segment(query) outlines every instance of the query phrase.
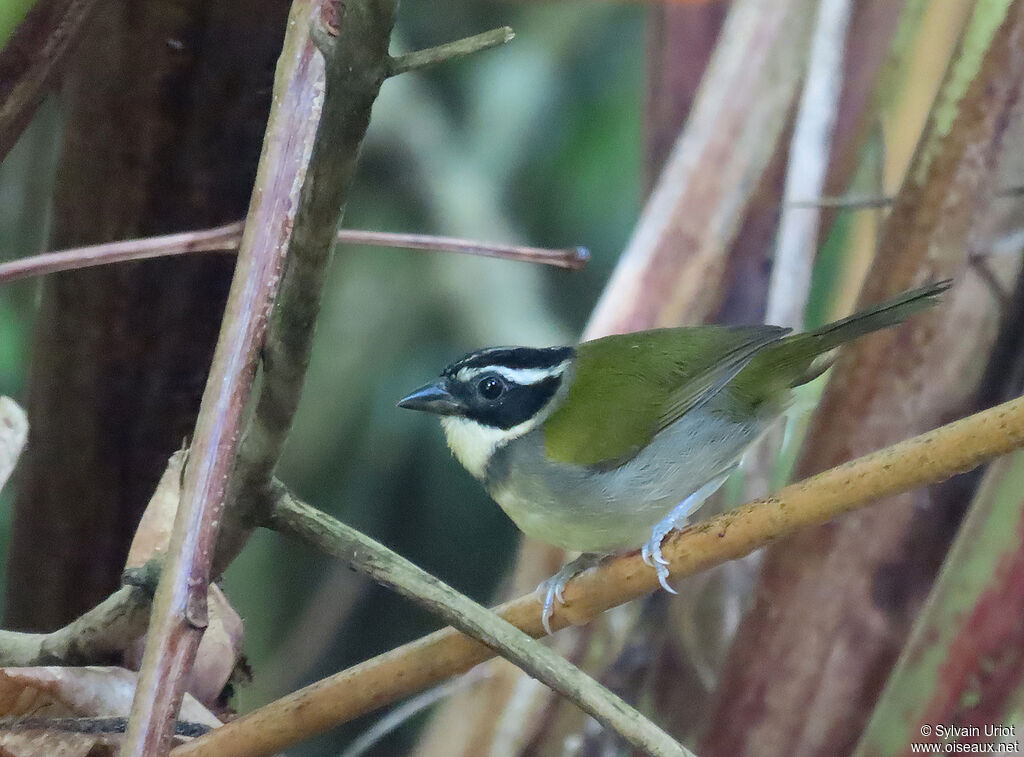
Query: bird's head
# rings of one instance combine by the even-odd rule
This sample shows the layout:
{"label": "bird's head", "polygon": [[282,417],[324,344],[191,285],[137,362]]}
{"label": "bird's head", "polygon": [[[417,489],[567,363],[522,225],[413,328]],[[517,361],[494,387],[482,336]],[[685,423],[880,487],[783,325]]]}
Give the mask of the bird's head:
{"label": "bird's head", "polygon": [[497,347],[474,352],[449,365],[437,379],[400,400],[398,406],[440,415],[450,448],[463,465],[478,479],[484,479],[488,462],[496,450],[533,429],[547,417],[565,393],[575,352],[572,347],[532,348],[523,347]]}

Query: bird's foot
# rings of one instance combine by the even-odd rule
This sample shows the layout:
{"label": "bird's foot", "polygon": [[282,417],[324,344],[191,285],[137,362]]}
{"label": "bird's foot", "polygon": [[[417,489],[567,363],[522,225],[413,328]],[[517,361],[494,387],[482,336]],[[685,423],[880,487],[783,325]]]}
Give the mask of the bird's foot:
{"label": "bird's foot", "polygon": [[719,489],[731,473],[731,469],[707,483],[685,499],[653,528],[651,536],[641,549],[641,555],[644,562],[655,569],[660,585],[671,594],[677,593],[668,583],[669,573],[668,562],[662,555],[661,543],[670,531],[686,525],[689,517],[713,494]]}
{"label": "bird's foot", "polygon": [[599,564],[605,555],[593,553],[584,553],[565,565],[554,575],[540,584],[537,588],[537,592],[543,600],[542,623],[546,632],[550,635],[552,631],[550,621],[554,611],[555,603],[564,604],[564,597],[563,592],[566,585],[572,578],[590,568]]}

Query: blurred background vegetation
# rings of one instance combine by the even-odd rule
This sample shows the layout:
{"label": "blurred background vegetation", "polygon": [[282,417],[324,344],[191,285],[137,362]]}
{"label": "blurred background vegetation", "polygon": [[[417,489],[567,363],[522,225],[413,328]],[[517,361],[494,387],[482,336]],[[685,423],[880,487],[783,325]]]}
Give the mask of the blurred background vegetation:
{"label": "blurred background vegetation", "polygon": [[[402,5],[394,48],[416,49],[503,24],[514,26],[518,39],[501,49],[387,82],[378,100],[345,225],[354,228],[416,231],[549,246],[586,245],[593,255],[589,267],[579,274],[525,264],[425,252],[347,247],[336,256],[301,411],[289,444],[282,476],[308,500],[370,534],[469,595],[486,602],[511,563],[518,533],[474,481],[451,459],[435,421],[395,408],[395,401],[465,351],[492,344],[557,344],[576,338],[638,214],[644,21],[644,6],[581,2],[547,5],[493,3],[465,0],[442,4],[409,2]],[[246,622],[246,651],[256,677],[238,692],[243,710],[433,629],[437,619],[306,548],[261,531],[226,575],[225,588]],[[62,104],[53,97],[0,168],[0,256],[11,259],[46,248],[54,170],[60,146]],[[40,282],[33,280],[0,287],[0,391],[26,404],[30,337]],[[13,485],[0,503],[0,552],[7,551]],[[300,753],[325,754],[349,738],[338,733]]]}
{"label": "blurred background vegetation", "polygon": [[[510,46],[386,82],[376,105],[344,224],[352,228],[423,232],[552,247],[586,245],[593,259],[583,273],[439,253],[345,246],[334,260],[306,388],[280,475],[303,498],[373,536],[476,599],[489,603],[512,571],[518,540],[515,528],[447,452],[435,420],[396,409],[394,401],[466,351],[493,344],[556,344],[576,340],[636,223],[643,199],[675,138],[727,9],[754,21],[752,37],[733,32],[714,81],[749,88],[743,103],[710,86],[684,137],[728,120],[728,156],[691,139],[697,169],[674,185],[676,207],[659,269],[671,283],[651,296],[650,322],[760,321],[780,212],[789,141],[817,2],[741,0],[659,5],[586,1],[539,3],[416,0],[402,4],[392,49],[410,51],[508,23],[518,35]],[[856,754],[900,754],[925,710],[959,722],[1020,722],[1024,645],[996,631],[1024,612],[1024,595],[1001,584],[997,561],[1024,558],[1018,544],[1004,538],[983,571],[966,569],[972,550],[955,547],[930,609],[916,620],[968,504],[974,502],[967,534],[1011,533],[1021,518],[1018,457],[994,467],[974,501],[975,476],[902,496],[771,547],[758,585],[757,561],[730,563],[681,583],[682,600],[662,593],[555,638],[562,651],[655,718],[706,755],[819,755]],[[903,342],[857,347],[810,423],[793,426],[782,467],[806,475],[1019,393],[1024,290],[1019,281],[1021,204],[994,191],[1022,183],[1019,60],[988,58],[1008,17],[1024,28],[1024,0],[854,1],[825,194],[900,195],[895,209],[823,213],[806,321],[814,325],[851,311],[865,281],[869,301],[936,277],[957,279],[943,307]],[[53,628],[85,609],[116,586],[126,543],[167,457],[190,431],[231,267],[225,255],[201,259],[134,263],[0,286],[0,391],[27,406],[34,431],[14,484],[0,495],[1,610],[8,628]],[[146,3],[106,0],[53,93],[0,166],[0,258],[17,258],[45,249],[208,227],[240,218],[247,206],[288,2],[281,0]],[[243,617],[253,681],[237,687],[235,705],[244,711],[434,629],[437,620],[308,549],[261,530],[224,577],[226,592]],[[476,757],[474,735],[491,738],[499,712],[514,720],[502,753],[616,755],[616,745],[506,667],[492,666],[489,682],[443,707],[417,754]],[[371,715],[288,753],[334,754],[379,716]],[[525,547],[514,578],[546,570],[553,554]],[[9,34],[31,3],[0,0],[0,38]],[[376,755],[404,754],[414,733],[409,727],[376,746]],[[960,626],[992,586],[1000,611]],[[960,638],[992,641],[979,659],[965,659]],[[976,683],[994,671],[1007,676],[995,694]],[[749,496],[751,481],[727,486],[727,502]],[[667,303],[676,287],[694,295],[680,310]],[[960,679],[924,659],[962,662]],[[891,670],[895,681],[872,713]],[[908,663],[894,664],[909,637]],[[807,425],[813,443],[797,449]],[[819,385],[800,404],[817,403]]]}

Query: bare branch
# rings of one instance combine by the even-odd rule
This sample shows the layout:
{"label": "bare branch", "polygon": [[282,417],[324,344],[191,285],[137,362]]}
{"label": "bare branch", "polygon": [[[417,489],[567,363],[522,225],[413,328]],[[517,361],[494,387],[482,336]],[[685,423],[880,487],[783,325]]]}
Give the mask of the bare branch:
{"label": "bare branch", "polygon": [[236,252],[242,233],[242,221],[206,230],[100,244],[35,255],[0,264],[0,284],[24,278],[109,264],[203,252],[224,251]]}
{"label": "bare branch", "polygon": [[508,43],[516,36],[510,27],[505,26],[465,38],[423,50],[405,54],[391,59],[387,75],[392,76],[424,68]]}
{"label": "bare branch", "polygon": [[586,247],[575,247],[555,249],[477,241],[450,237],[419,234],[340,229],[337,236],[338,241],[342,243],[449,252],[550,265],[571,270],[580,270],[589,262],[590,254]]}
{"label": "bare branch", "polygon": [[42,665],[65,665],[69,666],[98,664],[109,661],[145,633],[152,599],[152,588],[147,589],[136,585],[125,585],[99,604],[66,626],[53,632],[36,634],[0,630],[0,667],[18,667]]}
{"label": "bare branch", "polygon": [[[496,651],[532,676],[571,701],[634,746],[647,754],[686,757],[691,754],[652,722],[574,665],[507,622],[367,536],[303,502],[297,500],[280,486],[276,499],[271,525],[275,530],[296,537],[330,555],[340,558],[378,582],[442,617],[447,622]],[[316,718],[317,714],[307,711],[307,717]],[[267,745],[255,745],[258,751]],[[278,743],[271,751],[282,748]]]}
{"label": "bare branch", "polygon": [[240,552],[253,528],[269,516],[270,501],[263,496],[270,485],[300,399],[311,354],[315,326],[338,227],[342,219],[358,162],[359,149],[369,123],[371,109],[391,62],[387,53],[397,0],[319,0],[312,20],[305,24],[325,61],[323,112],[297,205],[286,267],[268,327],[263,352],[263,373],[259,393],[240,447],[231,482],[232,491],[224,516],[227,531],[216,547],[215,570],[221,571]]}
{"label": "bare branch", "polygon": [[[93,245],[35,255],[0,264],[0,284],[29,277],[116,263],[205,252],[236,252],[242,236],[243,221],[211,229]],[[450,252],[543,264],[574,270],[582,269],[591,257],[586,247],[554,249],[496,243],[422,234],[340,229],[337,233],[338,243]]]}

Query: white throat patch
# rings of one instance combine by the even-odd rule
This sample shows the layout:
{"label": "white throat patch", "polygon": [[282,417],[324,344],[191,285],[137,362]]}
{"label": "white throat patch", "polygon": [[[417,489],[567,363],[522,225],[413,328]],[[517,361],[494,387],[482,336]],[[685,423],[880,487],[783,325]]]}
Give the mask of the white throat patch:
{"label": "white throat patch", "polygon": [[500,447],[532,430],[543,418],[543,416],[534,417],[508,429],[502,429],[484,425],[460,416],[444,416],[440,419],[450,449],[462,465],[478,480],[484,480],[487,465],[493,454]]}

